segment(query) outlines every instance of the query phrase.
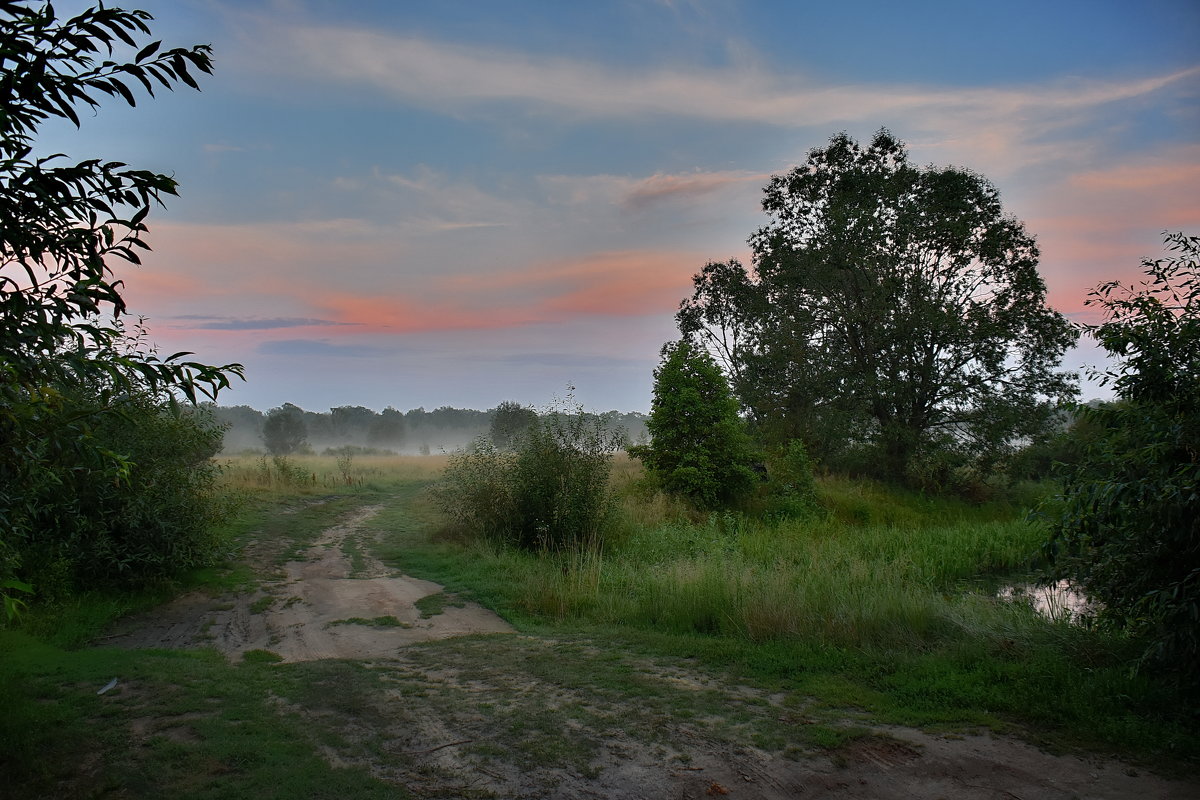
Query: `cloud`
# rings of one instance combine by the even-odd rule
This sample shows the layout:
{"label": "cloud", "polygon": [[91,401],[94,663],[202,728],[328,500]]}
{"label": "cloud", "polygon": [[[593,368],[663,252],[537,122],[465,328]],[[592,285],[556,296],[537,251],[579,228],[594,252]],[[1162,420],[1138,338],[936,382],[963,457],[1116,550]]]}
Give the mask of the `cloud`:
{"label": "cloud", "polygon": [[322,325],[327,336],[371,334],[399,335],[424,332],[499,330],[572,320],[579,315],[617,317],[672,313],[689,290],[691,276],[705,261],[703,254],[685,251],[632,250],[599,252],[572,258],[546,260],[521,267],[426,281],[407,290],[383,290],[367,294],[333,286],[333,281],[317,281],[259,276],[238,299],[251,306],[267,301],[308,312],[292,316],[266,317],[245,316],[175,315],[172,319],[201,321],[190,330],[251,332]]}
{"label": "cloud", "polygon": [[664,200],[687,199],[711,195],[730,186],[740,186],[751,181],[756,188],[770,177],[768,173],[740,172],[701,172],[677,174],[657,173],[640,181],[629,191],[624,200],[625,205],[636,208]]}
{"label": "cloud", "polygon": [[573,206],[599,202],[631,210],[643,210],[650,206],[674,202],[687,202],[719,195],[724,198],[727,190],[741,190],[749,185],[756,193],[769,177],[769,173],[742,170],[736,171],[696,171],[677,173],[657,172],[649,176],[639,177],[600,174],[590,175],[541,175],[538,180],[552,202]]}
{"label": "cloud", "polygon": [[596,368],[600,369],[621,368],[647,369],[647,365],[655,363],[653,359],[622,358],[609,356],[581,353],[520,353],[493,357],[488,360],[519,366],[542,366],[566,369],[575,369]]}
{"label": "cloud", "polygon": [[718,122],[746,122],[779,126],[832,128],[856,123],[887,124],[918,133],[922,139],[991,172],[1079,156],[1084,146],[1062,146],[1068,135],[1084,142],[1096,133],[1085,125],[1101,107],[1140,99],[1167,89],[1195,90],[1200,67],[1121,80],[1090,80],[1073,76],[1034,85],[970,87],[885,83],[838,84],[774,70],[745,60],[725,67],[671,66],[632,69],[564,57],[461,44],[416,36],[337,26],[292,25],[268,40],[263,69],[286,70],[313,80],[363,88],[419,106],[450,113],[503,114],[511,120],[514,105],[539,116],[549,112],[571,119],[601,118],[643,121],[666,115]]}
{"label": "cloud", "polygon": [[619,250],[593,253],[578,257],[550,260],[514,270],[501,271],[485,275],[446,279],[441,284],[447,292],[462,297],[498,298],[511,297],[530,303],[530,312],[541,318],[557,319],[577,313],[618,316],[673,312],[688,290],[691,277],[705,262],[704,254],[670,250]]}
{"label": "cloud", "polygon": [[1200,174],[1200,146],[1191,145],[1166,149],[1149,156],[1135,156],[1109,164],[1105,169],[1076,173],[1046,187],[1038,196],[1025,220],[1029,230],[1037,236],[1042,253],[1042,269],[1051,290],[1051,302],[1058,307],[1073,312],[1081,311],[1088,289],[1111,279],[1135,280],[1143,258],[1155,258],[1161,251],[1163,230],[1200,231],[1200,201],[1194,189]]}
{"label": "cloud", "polygon": [[258,345],[257,350],[260,354],[269,355],[312,357],[330,356],[343,357],[372,357],[387,354],[388,350],[384,348],[363,345],[335,344],[322,340],[290,339],[267,341]]}
{"label": "cloud", "polygon": [[469,302],[406,296],[398,293],[393,295],[365,295],[314,287],[294,293],[298,299],[306,300],[325,315],[332,316],[343,323],[361,326],[364,331],[398,334],[431,331],[472,330],[517,327],[541,321],[536,312],[527,308],[502,306],[484,302],[474,306]]}
{"label": "cloud", "polygon": [[1125,81],[1066,80],[1050,87],[953,89],[897,85],[821,85],[801,76],[773,74],[753,65],[722,68],[661,68],[657,70],[625,70],[562,57],[527,55],[523,53],[336,26],[292,26],[278,39],[306,74],[372,87],[407,100],[439,106],[511,101],[562,108],[588,116],[633,116],[667,114],[719,120],[763,122],[790,126],[823,124],[876,117],[883,113],[944,108],[1003,117],[1023,112],[1085,108],[1141,96],[1199,75],[1199,68]]}
{"label": "cloud", "polygon": [[304,318],[275,318],[267,319],[245,318],[214,318],[201,315],[181,315],[173,318],[179,320],[208,320],[189,327],[198,330],[220,330],[239,331],[268,330],[299,327],[342,326],[356,324],[322,319]]}

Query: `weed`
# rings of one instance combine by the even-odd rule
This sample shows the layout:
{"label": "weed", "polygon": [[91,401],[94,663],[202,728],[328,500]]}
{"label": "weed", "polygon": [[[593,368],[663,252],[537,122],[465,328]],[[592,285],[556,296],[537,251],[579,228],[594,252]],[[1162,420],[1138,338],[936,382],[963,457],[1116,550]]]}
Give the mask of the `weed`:
{"label": "weed", "polygon": [[420,598],[414,605],[419,612],[421,619],[427,619],[442,614],[447,606],[462,608],[466,604],[462,601],[439,592]]}
{"label": "weed", "polygon": [[255,614],[259,614],[263,613],[271,607],[274,603],[276,598],[270,595],[265,595],[252,602],[249,608],[250,613]]}
{"label": "weed", "polygon": [[336,620],[329,622],[326,627],[342,625],[359,625],[382,628],[394,627],[407,628],[412,628],[411,624],[402,621],[392,615],[387,615],[368,619],[359,617]]}

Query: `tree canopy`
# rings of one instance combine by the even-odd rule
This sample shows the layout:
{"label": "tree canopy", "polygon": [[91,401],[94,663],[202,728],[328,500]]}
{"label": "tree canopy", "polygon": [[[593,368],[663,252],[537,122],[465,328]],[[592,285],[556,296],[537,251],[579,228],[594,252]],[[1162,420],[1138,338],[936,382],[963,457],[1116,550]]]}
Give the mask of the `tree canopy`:
{"label": "tree canopy", "polygon": [[512,450],[518,447],[521,440],[538,421],[537,412],[514,401],[503,401],[491,412],[490,437],[495,446],[501,450]]}
{"label": "tree canopy", "polygon": [[304,413],[299,407],[286,402],[283,406],[272,409],[266,415],[262,429],[262,436],[265,448],[273,455],[289,455],[302,448],[307,442],[308,431],[304,418]]}
{"label": "tree canopy", "polygon": [[1003,212],[997,189],[983,177],[961,168],[919,168],[910,164],[904,145],[883,129],[864,147],[843,132],[809,154],[806,163],[770,180],[762,203],[770,221],[750,237],[753,271],[735,261],[708,264],[694,279],[694,295],[682,303],[677,319],[683,334],[706,344],[727,370],[739,399],[760,426],[783,440],[799,436],[825,460],[856,447],[891,477],[902,478],[922,452],[952,449],[985,460],[996,459],[1012,444],[1039,431],[1057,400],[1073,396],[1073,375],[1056,370],[1062,355],[1078,336],[1064,316],[1047,307],[1036,244],[1020,222]]}

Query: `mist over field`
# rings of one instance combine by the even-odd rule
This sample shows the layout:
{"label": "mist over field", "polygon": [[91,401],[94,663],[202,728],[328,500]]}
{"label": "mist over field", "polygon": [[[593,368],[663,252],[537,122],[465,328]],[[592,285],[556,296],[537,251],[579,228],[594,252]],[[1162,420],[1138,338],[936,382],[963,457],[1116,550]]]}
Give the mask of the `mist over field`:
{"label": "mist over field", "polygon": [[[317,453],[349,446],[407,455],[424,455],[452,453],[466,448],[477,438],[491,435],[496,408],[486,411],[440,407],[430,411],[420,408],[401,413],[390,407],[378,412],[359,406],[344,406],[321,412],[300,410],[304,431],[304,446],[299,451]],[[205,407],[216,423],[223,427],[222,453],[228,455],[265,450],[263,427],[267,414],[246,406],[222,406],[211,404]],[[604,415],[606,427],[623,432],[631,443],[646,441],[646,415],[634,412],[622,413],[614,411]]]}

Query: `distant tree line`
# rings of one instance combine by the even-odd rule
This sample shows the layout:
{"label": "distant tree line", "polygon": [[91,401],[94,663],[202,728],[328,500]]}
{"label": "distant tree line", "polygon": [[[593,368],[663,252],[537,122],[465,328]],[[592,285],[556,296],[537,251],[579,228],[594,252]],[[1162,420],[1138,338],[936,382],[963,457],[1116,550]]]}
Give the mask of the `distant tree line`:
{"label": "distant tree line", "polygon": [[[308,411],[289,403],[265,412],[243,405],[227,407],[206,403],[205,409],[217,423],[225,428],[223,452],[233,453],[259,449],[282,455],[301,452],[320,452],[349,446],[404,453],[424,453],[451,452],[466,447],[480,436],[488,436],[499,449],[511,449],[539,416],[536,410],[512,401],[506,401],[487,411],[442,406],[429,412],[421,407],[402,412],[390,406],[379,412],[360,406],[340,406],[321,412]],[[603,416],[607,428],[624,431],[632,442],[646,439],[646,415],[633,412],[623,413],[611,412]]]}

